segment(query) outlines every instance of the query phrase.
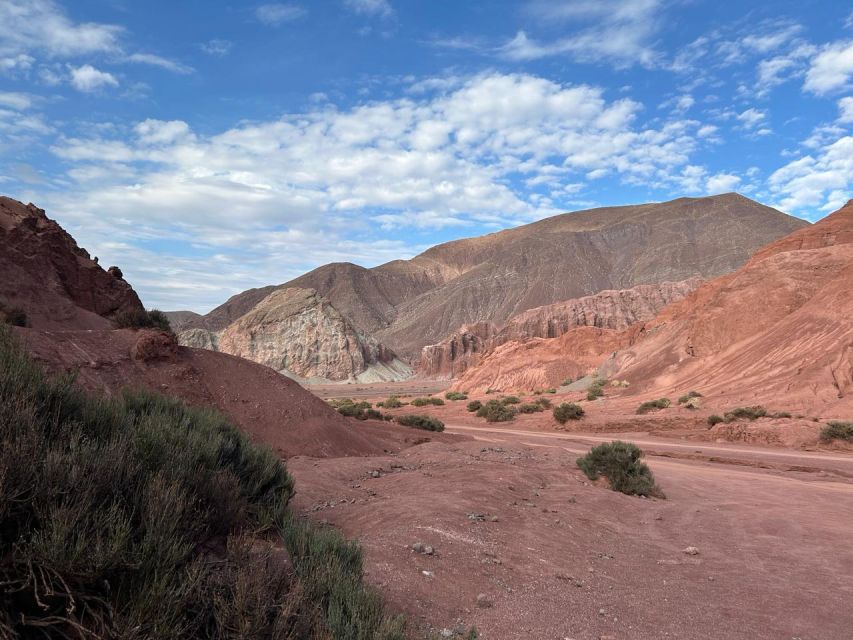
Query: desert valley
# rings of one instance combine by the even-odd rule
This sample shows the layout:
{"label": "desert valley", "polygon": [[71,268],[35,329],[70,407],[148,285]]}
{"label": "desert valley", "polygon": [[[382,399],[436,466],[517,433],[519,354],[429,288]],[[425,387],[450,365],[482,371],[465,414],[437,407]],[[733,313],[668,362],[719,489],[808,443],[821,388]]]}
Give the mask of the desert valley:
{"label": "desert valley", "polygon": [[491,0],[487,2],[416,2],[412,0],[274,0],[189,2],[104,0],[0,0],[0,640],[853,640],[853,7],[835,1],[756,3],[644,0]]}

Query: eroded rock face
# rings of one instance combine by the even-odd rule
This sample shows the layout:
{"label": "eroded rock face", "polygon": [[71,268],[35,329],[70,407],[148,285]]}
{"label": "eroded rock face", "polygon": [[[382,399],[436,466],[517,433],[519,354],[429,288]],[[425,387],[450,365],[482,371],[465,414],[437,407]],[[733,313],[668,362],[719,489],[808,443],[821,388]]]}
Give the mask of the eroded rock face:
{"label": "eroded rock face", "polygon": [[679,282],[668,282],[657,285],[642,285],[624,290],[609,290],[592,295],[531,309],[515,316],[500,330],[490,323],[467,325],[439,344],[425,347],[416,370],[422,377],[456,378],[464,374],[467,369],[480,363],[484,355],[507,342],[520,342],[533,338],[556,338],[577,327],[592,327],[604,329],[619,330],[641,321],[651,320],[668,304],[682,299],[702,284],[698,277]]}
{"label": "eroded rock face", "polygon": [[[410,369],[397,360],[396,355],[374,339],[360,332],[326,300],[313,289],[287,288],[274,291],[248,312],[226,327],[218,336],[218,350],[245,358],[306,380],[324,379],[334,381],[384,379],[394,379],[410,375]],[[194,334],[195,339],[215,341],[213,337]]]}
{"label": "eroded rock face", "polygon": [[32,204],[27,205],[7,197],[0,197],[0,301],[23,308],[30,326],[37,329],[102,329],[111,327],[109,319],[117,313],[143,310],[142,304],[130,285],[119,275],[107,272],[54,221],[48,218],[43,210]]}
{"label": "eroded rock face", "polygon": [[168,360],[175,357],[178,349],[178,345],[175,336],[168,332],[156,330],[143,330],[138,332],[137,338],[130,351],[131,358],[136,361],[149,362],[157,360]]}

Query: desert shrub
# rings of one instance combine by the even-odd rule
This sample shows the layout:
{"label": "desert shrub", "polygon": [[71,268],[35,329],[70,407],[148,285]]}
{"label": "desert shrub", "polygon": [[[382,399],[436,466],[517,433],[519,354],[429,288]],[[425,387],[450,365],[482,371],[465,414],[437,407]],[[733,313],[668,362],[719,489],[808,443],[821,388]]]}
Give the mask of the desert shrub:
{"label": "desert shrub", "polygon": [[693,398],[700,398],[704,396],[696,391],[691,391],[686,394],[678,398],[678,404],[684,404]]}
{"label": "desert shrub", "polygon": [[396,396],[392,396],[384,401],[377,403],[378,407],[389,409],[400,408],[405,404]]}
{"label": "desert shrub", "polygon": [[607,382],[606,380],[602,379],[596,379],[590,386],[587,391],[587,401],[593,401],[604,396],[604,388]]}
{"label": "desert shrub", "polygon": [[562,403],[553,409],[553,415],[556,421],[564,425],[568,420],[579,420],[584,416],[585,412],[583,408],[575,403]]}
{"label": "desert shrub", "polygon": [[537,403],[525,403],[519,405],[517,409],[519,413],[526,414],[530,414],[538,412],[543,412],[544,408],[541,404]]}
{"label": "desert shrub", "polygon": [[382,419],[381,413],[372,408],[372,404],[367,401],[356,402],[348,397],[341,399],[337,399],[329,400],[329,404],[341,414],[348,417],[352,417],[362,421],[370,418],[377,419]]}
{"label": "desert shrub", "polygon": [[784,411],[780,412],[777,412],[773,413],[771,417],[775,418],[776,419],[788,419],[792,417],[792,414],[789,412]]}
{"label": "desert shrub", "polygon": [[491,388],[487,388],[485,392],[486,395],[494,393],[495,390]]}
{"label": "desert shrub", "polygon": [[661,409],[667,408],[671,405],[671,401],[667,397],[644,402],[636,410],[636,414],[645,414],[651,411]]}
{"label": "desert shrub", "polygon": [[724,414],[724,418],[727,423],[742,419],[747,419],[751,421],[767,415],[767,412],[765,408],[761,406],[751,406],[749,407],[742,407],[736,408]]}
{"label": "desert shrub", "polygon": [[479,410],[483,406],[481,400],[474,400],[469,402],[466,406],[467,411],[471,412],[475,412]]}
{"label": "desert shrub", "polygon": [[467,400],[468,396],[465,392],[450,391],[445,394],[445,399],[452,401],[456,401]]}
{"label": "desert shrub", "polygon": [[126,311],[120,312],[113,316],[112,321],[114,328],[118,329],[129,328],[152,328],[172,332],[169,320],[165,313],[157,309],[153,309],[149,311],[138,309],[139,310]]}
{"label": "desert shrub", "polygon": [[551,400],[547,398],[537,398],[534,402],[539,405],[546,409],[551,407]]}
{"label": "desert shrub", "polygon": [[501,397],[500,402],[505,405],[512,405],[520,403],[520,399],[516,396],[509,396]]}
{"label": "desert shrub", "polygon": [[430,405],[441,406],[445,405],[444,401],[440,398],[430,396],[428,397],[420,397],[414,398],[411,402],[411,406],[421,407]]}
{"label": "desert shrub", "polygon": [[557,392],[556,388],[550,388],[545,390],[545,393],[552,394],[556,394]]}
{"label": "desert shrub", "polygon": [[28,320],[27,315],[24,309],[18,306],[5,303],[0,300],[0,324],[4,323],[13,326],[24,327],[28,327]]}
{"label": "desert shrub", "polygon": [[[88,396],[67,376],[49,379],[5,332],[0,330],[0,585],[0,637],[5,639],[46,638],[222,639],[327,638],[365,638],[402,639],[401,622],[386,616],[376,595],[362,585],[360,562],[339,562],[340,548],[360,559],[356,543],[290,520],[286,510],[294,485],[281,460],[271,450],[254,444],[213,409],[188,407],[180,401],[146,391],[127,390],[110,398]],[[304,546],[293,544],[290,553],[300,581],[294,582],[277,558],[256,543],[263,531],[281,533],[290,541],[310,541]],[[317,584],[345,585],[325,599]],[[299,551],[310,547],[311,562]],[[330,535],[335,544],[316,543]]]}
{"label": "desert shrub", "polygon": [[568,377],[561,382],[561,386],[567,386],[573,383],[573,379],[570,377]]}
{"label": "desert shrub", "polygon": [[652,472],[641,460],[643,453],[635,444],[618,441],[603,443],[591,449],[589,453],[577,459],[577,465],[587,476],[591,480],[595,480],[600,476],[607,477],[612,490],[631,495],[647,496],[652,495],[663,497],[660,489],[656,486]]}
{"label": "desert shrub", "polygon": [[718,415],[714,414],[707,417],[707,421],[709,425],[713,427],[715,425],[721,423],[725,421],[723,417]]}
{"label": "desert shrub", "polygon": [[422,415],[404,415],[396,418],[396,421],[401,425],[420,429],[424,430],[440,432],[444,430],[444,423],[434,417]]}
{"label": "desert shrub", "polygon": [[477,416],[483,418],[488,422],[505,422],[512,421],[516,414],[516,410],[512,407],[505,405],[501,400],[490,400],[482,405],[477,412]]}
{"label": "desert shrub", "polygon": [[825,442],[829,442],[837,439],[849,442],[853,442],[853,422],[831,421],[820,431],[820,439]]}

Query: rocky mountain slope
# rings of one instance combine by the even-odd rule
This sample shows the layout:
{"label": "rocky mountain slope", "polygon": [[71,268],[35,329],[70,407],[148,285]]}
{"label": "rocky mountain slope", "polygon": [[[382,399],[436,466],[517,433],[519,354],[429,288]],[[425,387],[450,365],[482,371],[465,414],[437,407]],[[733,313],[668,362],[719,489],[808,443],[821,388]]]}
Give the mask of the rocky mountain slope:
{"label": "rocky mountain slope", "polygon": [[[670,202],[606,208],[564,214],[505,231],[439,245],[408,261],[394,261],[369,270],[349,263],[325,265],[279,287],[313,288],[360,331],[373,337],[410,363],[418,360],[422,347],[439,342],[463,325],[488,321],[500,326],[515,315],[532,308],[612,290],[695,277],[707,278],[727,273],[743,264],[756,248],[808,224],[734,193],[704,198],[681,198]],[[185,326],[221,330],[252,308],[274,289],[270,287],[240,293],[206,316],[188,321]]]}
{"label": "rocky mountain slope", "polygon": [[32,204],[27,205],[7,197],[0,198],[0,304],[22,308],[31,327],[42,329],[66,328],[85,329],[109,328],[111,317],[118,313],[143,310],[142,304],[130,285],[124,281],[120,270],[112,266],[107,272],[55,222],[47,217],[44,211]]}
{"label": "rocky mountain slope", "polygon": [[656,285],[639,285],[630,289],[614,291],[603,291],[594,295],[534,308],[510,318],[501,330],[491,323],[481,323],[465,326],[438,344],[424,347],[417,368],[418,375],[433,378],[456,378],[468,368],[477,364],[485,354],[505,343],[533,338],[556,338],[575,327],[583,326],[610,329],[623,329],[639,321],[650,320],[667,305],[686,296],[700,285],[701,279],[693,278],[675,283],[667,282]]}
{"label": "rocky mountain slope", "polygon": [[[684,299],[667,307],[652,321],[636,324],[624,331],[604,330],[601,337],[619,350],[608,358],[608,349],[603,349],[597,362],[590,362],[586,372],[599,365],[603,374],[631,382],[631,394],[658,397],[689,388],[742,403],[768,402],[793,411],[819,410],[843,417],[853,410],[853,252],[853,202],[812,226],[795,232],[760,249],[741,269],[706,283]],[[571,362],[588,353],[586,332],[573,329],[557,339],[506,343],[462,376],[455,386],[468,389],[492,388],[515,389],[519,385],[545,386],[558,383],[564,371],[547,363]]]}

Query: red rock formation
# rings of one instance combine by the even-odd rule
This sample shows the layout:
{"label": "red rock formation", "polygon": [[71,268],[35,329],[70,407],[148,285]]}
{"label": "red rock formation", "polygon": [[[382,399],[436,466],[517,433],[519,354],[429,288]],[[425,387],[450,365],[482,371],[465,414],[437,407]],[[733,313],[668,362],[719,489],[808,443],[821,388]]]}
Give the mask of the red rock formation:
{"label": "red rock formation", "polygon": [[43,329],[97,329],[110,327],[109,318],[117,313],[143,310],[142,304],[131,286],[118,275],[105,271],[54,221],[47,218],[44,211],[31,204],[27,205],[6,197],[0,198],[0,302],[24,308],[31,327]]}
{"label": "red rock formation", "polygon": [[460,376],[469,367],[477,364],[485,352],[491,348],[491,341],[497,333],[497,328],[491,322],[480,322],[470,325],[465,325],[446,339],[435,345],[429,345],[423,348],[416,372],[418,376],[427,378],[448,379]]}

